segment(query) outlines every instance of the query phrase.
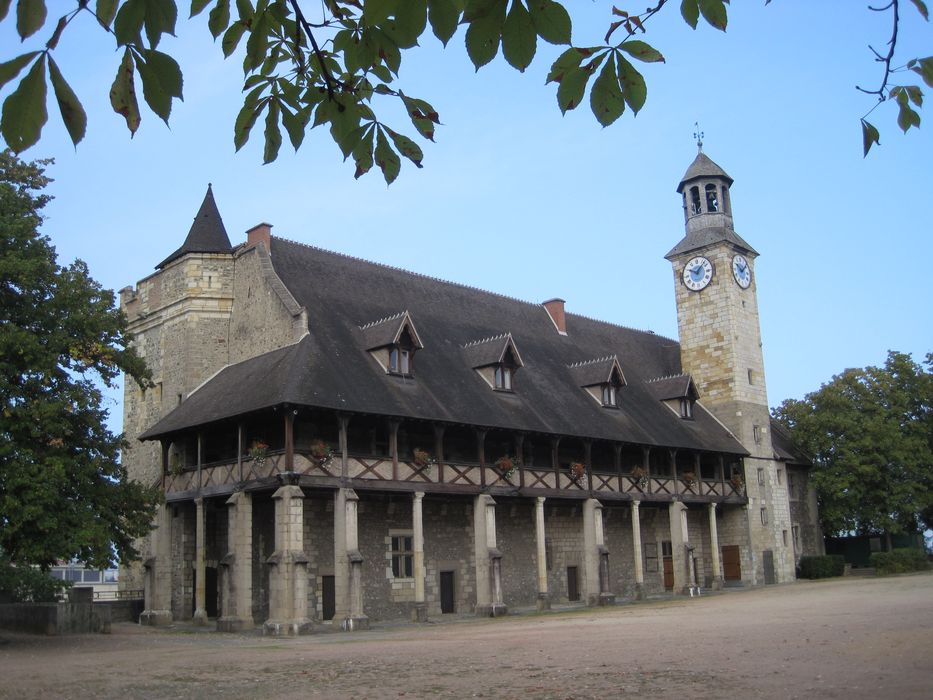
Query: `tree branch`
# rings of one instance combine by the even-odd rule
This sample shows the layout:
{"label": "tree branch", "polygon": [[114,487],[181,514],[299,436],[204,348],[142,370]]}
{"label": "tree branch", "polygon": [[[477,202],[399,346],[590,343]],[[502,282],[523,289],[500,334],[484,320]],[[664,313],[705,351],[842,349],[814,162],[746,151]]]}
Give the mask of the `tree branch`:
{"label": "tree branch", "polygon": [[856,89],[864,93],[869,94],[878,95],[879,102],[884,102],[887,98],[885,93],[890,76],[892,72],[891,63],[893,59],[897,43],[899,19],[899,0],[893,0],[883,7],[868,6],[869,11],[882,12],[889,10],[893,10],[893,16],[894,20],[892,34],[888,44],[889,48],[887,55],[883,56],[871,46],[868,47],[876,56],[875,60],[884,64],[884,72],[882,81],[880,87],[875,90],[864,89],[856,84]]}

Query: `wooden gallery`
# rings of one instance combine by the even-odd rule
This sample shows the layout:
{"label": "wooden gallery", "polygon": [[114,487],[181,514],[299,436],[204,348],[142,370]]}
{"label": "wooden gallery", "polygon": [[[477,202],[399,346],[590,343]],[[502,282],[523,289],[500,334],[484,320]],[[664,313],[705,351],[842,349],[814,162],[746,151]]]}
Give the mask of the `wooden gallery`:
{"label": "wooden gallery", "polygon": [[569,313],[560,299],[534,304],[335,253],[271,235],[269,223],[253,227],[243,244],[232,246],[209,188],[185,242],[145,279],[120,293],[137,347],[153,373],[154,387],[125,386],[124,428],[131,445],[123,457],[133,479],[160,484],[166,494],[140,564],[122,575],[124,587],[145,589],[144,624],[192,619],[232,631],[260,624],[268,634],[300,634],[326,623],[359,630],[374,620],[403,617],[422,620],[446,614],[499,615],[513,609],[579,601],[590,605],[730,585],[757,585],[794,579],[795,559],[821,549],[815,501],[807,479],[807,465],[770,421],[760,340],[754,249],[733,230],[729,176],[701,151],[680,182],[687,232],[670,252],[681,342]]}

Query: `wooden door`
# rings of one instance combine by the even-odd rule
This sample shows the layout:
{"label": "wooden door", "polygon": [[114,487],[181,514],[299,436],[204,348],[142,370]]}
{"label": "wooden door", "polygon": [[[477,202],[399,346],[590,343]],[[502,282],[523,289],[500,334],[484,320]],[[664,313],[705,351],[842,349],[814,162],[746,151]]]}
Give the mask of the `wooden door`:
{"label": "wooden door", "polygon": [[741,581],[742,577],[741,568],[740,548],[736,545],[722,546],[721,550],[722,554],[723,575],[725,581]]}
{"label": "wooden door", "polygon": [[765,550],[763,553],[763,561],[765,584],[776,584],[776,577],[774,565],[773,550]]}
{"label": "wooden door", "polygon": [[440,571],[440,588],[441,610],[442,614],[455,613],[455,584],[454,571]]}
{"label": "wooden door", "polygon": [[568,601],[578,601],[580,597],[578,581],[578,567],[574,566],[567,566],[567,581]]}
{"label": "wooden door", "polygon": [[322,576],[322,588],[321,592],[322,600],[322,620],[332,620],[335,615],[335,577],[332,575]]}

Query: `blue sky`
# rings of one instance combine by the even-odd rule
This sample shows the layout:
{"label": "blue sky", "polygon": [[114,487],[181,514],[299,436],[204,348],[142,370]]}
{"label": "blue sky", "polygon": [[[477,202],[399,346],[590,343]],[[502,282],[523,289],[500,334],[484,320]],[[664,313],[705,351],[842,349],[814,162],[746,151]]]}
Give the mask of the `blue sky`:
{"label": "blue sky", "polygon": [[[892,104],[878,108],[870,119],[881,129],[881,146],[862,159],[859,119],[873,104],[853,86],[876,87],[882,76],[867,47],[883,48],[890,31],[889,17],[866,11],[862,2],[785,0],[733,3],[726,35],[705,26],[693,32],[680,18],[675,3],[651,21],[646,39],[665,53],[667,64],[645,66],[649,100],[635,120],[629,114],[603,130],[584,106],[562,117],[544,75],[561,49],[544,44],[524,76],[499,60],[475,73],[466,56],[461,30],[444,51],[431,35],[405,57],[400,84],[407,94],[430,100],[442,117],[435,144],[424,143],[424,169],[407,165],[390,188],[375,171],[357,182],[327,133],[312,130],[297,155],[286,143],[277,162],[263,167],[259,138],[235,155],[231,135],[242,83],[239,59],[225,60],[206,29],[206,17],[179,22],[177,38],[162,45],[178,56],[185,75],[185,101],[174,106],[170,129],[149,112],[132,141],[106,97],[119,60],[110,40],[86,20],[65,35],[55,57],[89,113],[88,137],[74,150],[53,107],[41,142],[23,157],[55,157],[45,231],[66,263],[80,256],[103,285],[115,289],[136,283],[183,240],[210,181],[232,243],[242,242],[246,229],[265,220],[276,235],[532,301],[563,297],[569,311],[676,338],[672,268],[662,257],[685,232],[677,183],[695,155],[694,122],[705,132],[705,151],[736,180],[731,193],[736,229],[759,253],[757,276],[769,404],[803,396],[845,368],[883,363],[888,348],[912,353],[917,361],[933,349],[930,305],[930,203],[933,126],[901,135]],[[610,19],[611,2],[570,0],[577,43],[599,44]],[[905,2],[899,56],[928,56],[933,29]],[[1,60],[8,60],[17,40],[7,21],[0,29]]]}

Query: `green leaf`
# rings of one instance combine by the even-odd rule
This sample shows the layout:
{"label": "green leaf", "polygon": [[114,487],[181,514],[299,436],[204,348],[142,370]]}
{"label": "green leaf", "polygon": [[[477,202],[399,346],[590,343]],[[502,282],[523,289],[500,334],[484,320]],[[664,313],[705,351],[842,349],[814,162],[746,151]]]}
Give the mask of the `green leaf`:
{"label": "green leaf", "polygon": [[33,51],[19,56],[7,62],[0,64],[0,89],[8,82],[17,76],[26,65],[40,53],[37,51]]}
{"label": "green leaf", "polygon": [[921,76],[924,81],[929,87],[933,87],[933,56],[920,59],[916,59],[917,65],[911,67],[911,70]]}
{"label": "green leaf", "polygon": [[356,165],[356,170],[354,176],[356,180],[371,169],[374,163],[373,154],[375,128],[369,126],[367,131],[359,141],[352,151],[352,155]]}
{"label": "green leaf", "polygon": [[309,112],[306,110],[300,110],[293,113],[282,105],[281,111],[282,119],[282,123],[288,134],[291,143],[296,151],[300,148],[304,138],[309,117]]}
{"label": "green leaf", "polygon": [[523,73],[533,60],[536,50],[537,35],[534,24],[529,13],[519,1],[515,0],[504,23],[502,31],[502,44],[503,54],[508,63]]}
{"label": "green leaf", "polygon": [[191,8],[189,18],[192,18],[196,16],[201,13],[204,9],[212,0],[191,0]]}
{"label": "green leaf", "polygon": [[616,54],[616,59],[618,70],[618,74],[622,87],[624,97],[627,105],[632,109],[633,113],[637,114],[644,105],[647,97],[647,87],[643,76],[631,63],[620,54]]}
{"label": "green leaf", "polygon": [[145,24],[146,35],[151,49],[155,49],[158,45],[162,35],[167,34],[174,36],[177,16],[177,10],[174,0],[146,0]]}
{"label": "green leaf", "polygon": [[236,5],[239,18],[243,21],[248,24],[253,20],[256,12],[256,8],[254,8],[252,0],[236,0]]}
{"label": "green leaf", "polygon": [[171,101],[173,97],[181,98],[182,82],[181,71],[172,57],[154,50],[144,50],[136,54],[136,67],[142,80],[144,97],[150,108],[168,124],[171,108]]}
{"label": "green leaf", "polygon": [[699,17],[699,7],[698,0],[682,0],[680,11],[683,18],[688,25],[695,30],[697,26]]}
{"label": "green leaf", "polygon": [[212,35],[215,39],[221,35],[229,26],[231,18],[229,0],[218,0],[216,5],[210,12],[208,16],[208,27]]}
{"label": "green leaf", "polygon": [[399,90],[399,95],[413,124],[422,136],[432,141],[434,140],[435,125],[440,123],[438,114],[434,108],[430,104],[423,100],[409,97]]}
{"label": "green leaf", "polygon": [[241,21],[236,21],[231,24],[224,34],[222,41],[222,51],[225,58],[230,56],[235,50],[246,30],[246,25]]}
{"label": "green leaf", "polygon": [[550,43],[560,45],[571,43],[572,25],[571,18],[564,7],[553,0],[529,0],[529,9],[536,31],[541,38]]}
{"label": "green leaf", "polygon": [[62,75],[56,63],[50,56],[49,61],[50,78],[63,121],[75,147],[83,139],[86,131],[87,119],[86,114],[79,100]]}
{"label": "green leaf", "polygon": [[423,153],[421,148],[413,140],[386,127],[386,130],[390,136],[396,148],[401,155],[407,158],[419,168],[422,168]]}
{"label": "green leaf", "polygon": [[398,175],[400,171],[401,163],[399,156],[394,152],[385,137],[384,133],[380,130],[376,139],[375,158],[376,163],[382,171],[387,185],[391,185]]}
{"label": "green leaf", "polygon": [[106,27],[110,27],[116,15],[118,4],[118,0],[97,0],[95,12],[99,21]]}
{"label": "green leaf", "polygon": [[563,78],[560,82],[557,93],[557,98],[559,107],[562,113],[574,109],[579,105],[583,98],[587,82],[592,73],[582,68],[577,68],[565,72]]}
{"label": "green leaf", "polygon": [[445,46],[456,31],[460,17],[461,11],[454,0],[428,0],[429,20],[433,31],[435,35]]}
{"label": "green leaf", "polygon": [[385,28],[386,33],[390,36],[401,49],[410,48],[418,44],[418,40],[426,28],[427,20],[427,0],[405,0],[399,4],[394,20],[388,23]]}
{"label": "green leaf", "polygon": [[917,86],[911,85],[913,86],[905,86],[904,89],[907,93],[911,101],[917,106],[922,108],[923,98],[923,94],[920,88]]}
{"label": "green leaf", "polygon": [[267,112],[264,132],[265,140],[263,163],[267,164],[276,160],[282,141],[281,132],[279,128],[279,105],[277,101],[273,99],[269,103],[269,107]]}
{"label": "green leaf", "polygon": [[178,64],[172,56],[155,50],[143,50],[146,61],[155,75],[162,89],[169,95],[175,98],[183,99],[183,78],[181,70]]}
{"label": "green leaf", "polygon": [[0,0],[0,22],[2,22],[6,17],[9,11],[10,5],[11,7],[12,0]]}
{"label": "green leaf", "polygon": [[9,147],[17,154],[27,149],[36,143],[47,120],[46,102],[47,92],[45,70],[45,56],[43,55],[32,67],[16,88],[5,100],[0,118],[0,132]]}
{"label": "green leaf", "polygon": [[583,59],[588,55],[573,46],[563,52],[555,61],[552,65],[546,80],[546,84],[554,81],[561,82],[566,71],[578,69]]}
{"label": "green leaf", "polygon": [[263,12],[255,17],[250,30],[250,35],[247,41],[246,48],[246,56],[244,59],[244,72],[247,73],[259,67],[263,62],[266,56],[269,43],[269,35],[270,19],[267,12]]}
{"label": "green leaf", "polygon": [[472,21],[467,30],[465,41],[468,54],[476,70],[490,62],[497,55],[503,26],[505,21],[506,0],[495,0],[488,13]]}
{"label": "green leaf", "polygon": [[[399,0],[366,0],[363,6],[362,19],[361,24],[372,27],[385,23],[390,15],[392,15],[396,10]],[[409,0],[400,0],[406,2]]]}
{"label": "green leaf", "polygon": [[34,34],[44,25],[47,15],[47,9],[45,4],[45,0],[18,0],[17,7],[17,21],[16,26],[18,34],[23,40]]}
{"label": "green leaf", "polygon": [[870,149],[873,144],[880,144],[880,135],[877,129],[871,124],[864,119],[861,119],[861,123],[863,139],[863,157],[867,155]]}
{"label": "green leaf", "polygon": [[597,120],[604,127],[608,126],[618,119],[624,112],[625,102],[616,71],[616,63],[611,60],[605,62],[605,64],[599,75],[593,84],[590,95],[590,102],[591,108]]}
{"label": "green leaf", "polygon": [[699,0],[699,8],[705,20],[712,26],[723,31],[726,31],[727,21],[727,12],[723,0]]}
{"label": "green leaf", "polygon": [[130,48],[126,48],[120,65],[110,91],[110,101],[114,111],[124,117],[130,133],[134,135],[140,124],[141,119],[135,90],[134,77],[134,63]]}
{"label": "green leaf", "polygon": [[929,21],[929,14],[927,6],[923,0],[911,0],[925,20]]}
{"label": "green leaf", "polygon": [[919,127],[921,122],[919,114],[910,107],[908,93],[906,89],[896,88],[897,92],[895,97],[899,107],[899,112],[897,120],[898,125],[905,133],[912,127]]}
{"label": "green leaf", "polygon": [[258,117],[268,102],[264,100],[261,104],[257,105],[248,101],[240,111],[235,121],[234,132],[234,140],[235,150],[238,151],[243,147],[248,140],[251,131]]}
{"label": "green leaf", "polygon": [[142,29],[145,20],[146,10],[145,0],[128,0],[119,9],[114,22],[113,29],[118,45],[122,46],[132,43],[139,43]]}
{"label": "green leaf", "polygon": [[666,62],[662,54],[644,41],[636,40],[631,40],[620,44],[618,48],[627,53],[638,60],[645,62]]}

